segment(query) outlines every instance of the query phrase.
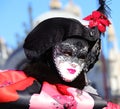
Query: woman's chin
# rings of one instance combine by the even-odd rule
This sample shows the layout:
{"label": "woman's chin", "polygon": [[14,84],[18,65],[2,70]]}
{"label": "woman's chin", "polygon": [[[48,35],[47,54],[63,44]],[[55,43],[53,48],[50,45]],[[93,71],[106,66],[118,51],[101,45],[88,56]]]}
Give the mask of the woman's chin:
{"label": "woman's chin", "polygon": [[64,78],[62,79],[66,82],[70,82],[74,81],[75,77],[74,79],[70,79]]}

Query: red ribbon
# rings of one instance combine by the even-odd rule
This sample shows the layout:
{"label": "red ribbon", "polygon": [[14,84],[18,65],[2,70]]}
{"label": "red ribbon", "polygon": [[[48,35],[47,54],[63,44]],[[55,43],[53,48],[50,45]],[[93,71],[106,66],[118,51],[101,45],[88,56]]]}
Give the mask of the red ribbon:
{"label": "red ribbon", "polygon": [[97,26],[99,31],[101,32],[105,32],[106,30],[106,26],[109,26],[111,23],[104,14],[98,11],[93,11],[92,14],[84,18],[83,20],[85,20],[89,21],[89,27],[92,28],[96,26]]}

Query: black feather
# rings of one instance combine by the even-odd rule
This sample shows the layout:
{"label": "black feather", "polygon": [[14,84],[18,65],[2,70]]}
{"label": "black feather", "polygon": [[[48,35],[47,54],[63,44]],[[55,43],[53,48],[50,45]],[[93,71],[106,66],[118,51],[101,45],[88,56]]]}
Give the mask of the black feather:
{"label": "black feather", "polygon": [[[104,15],[108,17],[109,16],[110,16],[111,9],[110,8],[106,3],[106,0],[99,0],[99,5],[100,5],[98,9],[96,10],[99,11],[104,14]],[[112,0],[110,0],[110,1],[111,1]]]}

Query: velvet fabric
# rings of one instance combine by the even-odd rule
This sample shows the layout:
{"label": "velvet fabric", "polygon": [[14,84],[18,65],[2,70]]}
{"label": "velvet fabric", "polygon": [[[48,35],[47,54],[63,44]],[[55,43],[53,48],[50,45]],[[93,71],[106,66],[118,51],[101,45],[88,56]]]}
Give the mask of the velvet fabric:
{"label": "velvet fabric", "polygon": [[69,38],[81,38],[85,39],[89,41],[91,45],[91,47],[95,44],[96,40],[98,40],[100,37],[100,33],[96,27],[92,28],[89,28],[81,24],[81,22],[75,19],[68,18],[56,17],[57,18],[52,18],[45,20],[37,25],[28,35],[23,46],[26,55],[28,59],[33,60],[37,59],[39,58],[41,54],[45,53],[45,52],[56,44],[56,43],[61,42]]}

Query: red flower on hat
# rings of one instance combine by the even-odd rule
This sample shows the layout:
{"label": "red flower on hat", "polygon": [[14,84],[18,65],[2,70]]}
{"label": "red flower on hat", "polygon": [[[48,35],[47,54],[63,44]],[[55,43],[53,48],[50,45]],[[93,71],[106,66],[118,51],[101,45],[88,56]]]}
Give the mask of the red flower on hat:
{"label": "red flower on hat", "polygon": [[85,20],[89,21],[89,27],[91,28],[97,26],[99,31],[101,32],[105,32],[106,30],[106,26],[109,26],[111,23],[110,22],[104,14],[98,11],[94,11],[93,10],[92,15],[90,15],[84,18],[83,20]]}

